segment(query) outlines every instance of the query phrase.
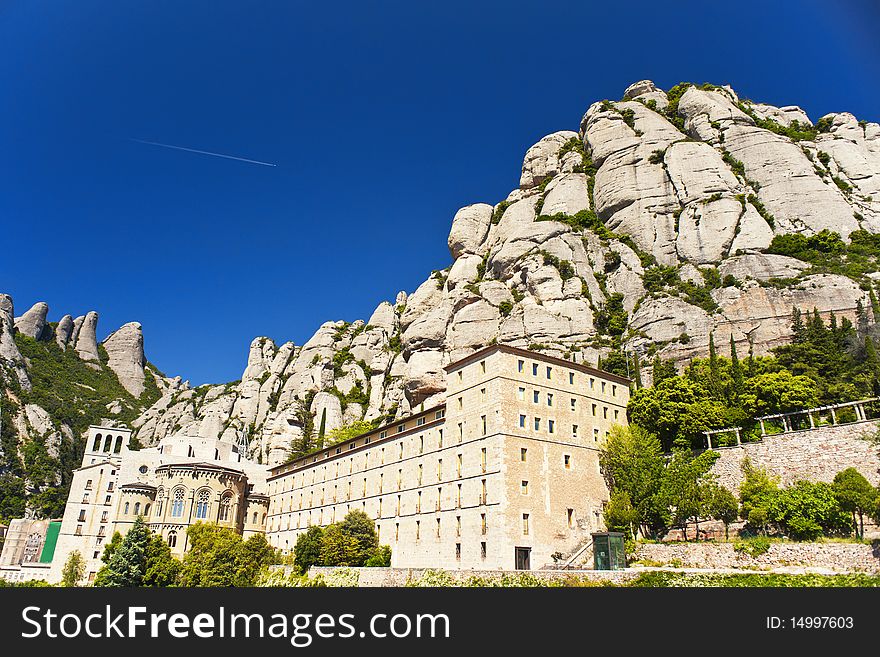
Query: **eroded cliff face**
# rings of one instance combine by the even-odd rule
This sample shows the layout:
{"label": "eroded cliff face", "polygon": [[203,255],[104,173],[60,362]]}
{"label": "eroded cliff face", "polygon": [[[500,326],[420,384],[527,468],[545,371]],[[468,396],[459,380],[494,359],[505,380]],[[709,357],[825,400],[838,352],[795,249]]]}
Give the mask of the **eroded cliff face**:
{"label": "eroded cliff face", "polygon": [[[283,459],[292,440],[300,439],[309,418],[324,419],[326,432],[355,420],[406,414],[419,403],[434,404],[444,399],[444,365],[494,341],[532,348],[594,364],[612,348],[684,361],[705,354],[712,330],[760,353],[788,340],[791,310],[794,306],[852,316],[859,301],[869,306],[863,281],[811,270],[810,264],[789,257],[762,253],[778,233],[835,231],[845,238],[855,230],[880,231],[880,127],[846,113],[830,114],[813,124],[802,109],[743,102],[730,87],[680,85],[666,93],[647,80],[630,85],[620,102],[594,102],[575,131],[552,132],[526,151],[519,187],[500,203],[468,205],[454,215],[448,241],[453,264],[432,274],[413,292],[381,304],[366,322],[325,322],[305,345],[275,345],[268,337],[254,339],[241,382],[170,391],[135,421],[138,438],[146,444],[177,431],[234,440],[247,433],[254,457],[271,463]],[[662,265],[697,290],[655,282]]]}
{"label": "eroded cliff face", "polygon": [[[29,390],[28,359],[18,352],[15,332],[38,342],[52,341],[98,372],[111,371],[128,394],[107,404],[109,421],[126,421],[136,409],[135,436],[145,445],[177,432],[236,441],[247,436],[252,457],[268,464],[284,460],[292,443],[323,422],[326,432],[352,422],[395,417],[444,400],[444,366],[495,340],[593,364],[613,350],[684,361],[707,353],[710,332],[761,353],[787,341],[792,307],[853,317],[859,301],[867,308],[873,271],[859,278],[818,270],[802,260],[764,252],[776,235],[835,231],[845,239],[856,230],[880,233],[880,127],[844,113],[826,115],[813,123],[799,107],[775,107],[741,100],[730,87],[679,85],[666,93],[647,80],[630,85],[620,102],[597,101],[586,112],[578,129],[551,133],[526,151],[519,186],[500,202],[468,205],[454,215],[448,241],[452,265],[431,273],[415,291],[379,305],[367,321],[324,323],[304,345],[276,344],[265,336],[253,340],[241,381],[197,388],[161,375],[145,361],[141,326],[127,323],[98,346],[96,313],[48,322],[46,304],[37,304],[16,319],[11,298],[0,294],[0,358],[20,444],[39,434],[59,445],[68,431],[38,404],[15,403],[16,390]],[[152,401],[151,394],[161,397],[141,413],[133,399]]]}

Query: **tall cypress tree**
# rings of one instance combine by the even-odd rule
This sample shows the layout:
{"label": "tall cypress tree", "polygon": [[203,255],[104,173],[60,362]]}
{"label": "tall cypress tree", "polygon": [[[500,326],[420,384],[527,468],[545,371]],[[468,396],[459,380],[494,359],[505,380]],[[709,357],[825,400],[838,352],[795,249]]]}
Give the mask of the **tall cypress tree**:
{"label": "tall cypress tree", "polygon": [[744,378],[742,369],[737,354],[735,342],[732,333],[730,339],[731,376],[732,388],[730,397],[734,400],[738,399],[742,391]]}
{"label": "tall cypress tree", "polygon": [[720,396],[720,368],[714,341],[714,333],[710,331],[709,338],[709,354],[710,376],[710,386],[712,395],[717,398]]}
{"label": "tall cypress tree", "polygon": [[637,351],[633,353],[633,377],[635,384],[636,390],[643,387],[641,375],[641,369],[639,357]]}
{"label": "tall cypress tree", "polygon": [[318,450],[324,447],[324,440],[326,424],[326,408],[324,408],[322,412],[321,420],[319,428],[317,443]]}

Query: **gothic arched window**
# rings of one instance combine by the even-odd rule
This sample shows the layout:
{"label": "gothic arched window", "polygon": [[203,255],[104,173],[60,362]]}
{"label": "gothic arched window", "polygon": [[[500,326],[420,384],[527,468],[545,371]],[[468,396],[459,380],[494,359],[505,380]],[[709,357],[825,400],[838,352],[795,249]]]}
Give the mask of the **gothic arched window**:
{"label": "gothic arched window", "polygon": [[177,488],[173,493],[172,506],[171,513],[172,517],[181,517],[183,514],[185,492],[183,488]]}
{"label": "gothic arched window", "polygon": [[227,494],[222,497],[221,503],[220,510],[220,514],[219,521],[228,521],[230,516],[231,509],[232,503],[232,494]]}
{"label": "gothic arched window", "polygon": [[207,490],[203,490],[199,492],[196,509],[196,519],[203,519],[208,518],[210,492]]}
{"label": "gothic arched window", "polygon": [[124,515],[128,515],[129,513],[129,502],[126,502],[124,506]]}
{"label": "gothic arched window", "polygon": [[176,547],[177,539],[177,535],[176,531],[172,531],[168,533],[168,538],[167,540],[169,547],[173,548]]}
{"label": "gothic arched window", "polygon": [[140,515],[140,510],[141,506],[140,502],[136,502],[134,506],[134,514],[136,515]]}

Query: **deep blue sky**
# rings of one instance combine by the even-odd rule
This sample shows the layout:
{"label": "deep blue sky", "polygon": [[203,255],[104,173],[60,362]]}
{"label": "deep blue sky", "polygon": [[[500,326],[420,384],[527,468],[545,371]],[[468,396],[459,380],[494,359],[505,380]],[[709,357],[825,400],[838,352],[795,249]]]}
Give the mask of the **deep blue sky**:
{"label": "deep blue sky", "polygon": [[[880,116],[878,13],[874,2],[742,2],[737,3],[579,2],[248,2],[0,0],[0,290],[13,294],[18,314],[40,299],[50,303],[50,318],[100,311],[99,339],[127,320],[143,323],[148,357],[162,369],[197,383],[236,380],[243,370],[250,340],[259,334],[302,344],[324,320],[366,318],[380,301],[414,289],[432,271],[451,263],[445,241],[454,211],[470,202],[497,202],[517,185],[523,153],[541,135],[576,126],[591,101],[620,97],[628,83],[648,77],[665,89],[680,81],[730,83],[742,96],[779,105],[800,104],[814,120],[826,112],[845,110],[875,122]],[[151,140],[276,163],[273,168],[144,145],[131,139]]]}

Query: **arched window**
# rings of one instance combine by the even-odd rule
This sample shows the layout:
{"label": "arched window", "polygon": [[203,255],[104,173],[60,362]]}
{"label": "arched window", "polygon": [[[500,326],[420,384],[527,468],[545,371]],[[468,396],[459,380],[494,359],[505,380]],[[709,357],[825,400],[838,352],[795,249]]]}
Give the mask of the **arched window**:
{"label": "arched window", "polygon": [[140,502],[136,502],[134,506],[134,514],[136,515],[140,515],[140,510],[141,506]]}
{"label": "arched window", "polygon": [[255,511],[253,514],[252,524],[256,524],[257,522],[257,514]]}
{"label": "arched window", "polygon": [[208,518],[210,492],[207,490],[203,490],[199,492],[196,509],[196,519],[203,519]]}
{"label": "arched window", "polygon": [[111,450],[112,440],[112,436],[107,436],[105,437],[102,451],[105,452],[109,453]]}
{"label": "arched window", "polygon": [[232,503],[232,494],[227,494],[222,497],[221,503],[220,510],[220,514],[219,521],[228,521],[230,516]]}
{"label": "arched window", "polygon": [[98,433],[100,434],[96,434],[94,442],[92,451],[96,452],[100,450],[101,444],[102,434]]}
{"label": "arched window", "polygon": [[144,512],[144,516],[148,517],[150,513],[151,506],[149,503],[145,505]]}
{"label": "arched window", "polygon": [[122,436],[117,436],[115,442],[114,449],[114,453],[119,453],[121,452],[122,444]]}
{"label": "arched window", "polygon": [[162,516],[163,502],[163,501],[164,500],[161,499],[157,502],[155,514],[157,518]]}
{"label": "arched window", "polygon": [[170,531],[168,535],[167,544],[172,548],[176,547],[177,539],[177,535],[176,531]]}
{"label": "arched window", "polygon": [[181,517],[183,513],[185,492],[183,488],[177,488],[173,493],[172,506],[171,513],[172,517]]}
{"label": "arched window", "polygon": [[129,514],[129,502],[126,502],[124,506],[124,514],[127,515]]}

